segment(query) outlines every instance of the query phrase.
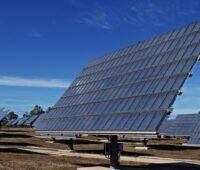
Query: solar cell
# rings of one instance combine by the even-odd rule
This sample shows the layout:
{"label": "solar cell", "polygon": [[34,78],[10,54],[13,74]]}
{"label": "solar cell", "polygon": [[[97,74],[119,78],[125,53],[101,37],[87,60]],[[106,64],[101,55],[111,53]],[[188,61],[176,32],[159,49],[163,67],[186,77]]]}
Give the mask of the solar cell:
{"label": "solar cell", "polygon": [[149,132],[155,133],[161,122],[165,117],[171,108],[182,86],[192,69],[197,60],[200,53],[200,21],[161,35],[146,41],[141,42],[123,49],[114,52],[92,61],[86,66],[49,113],[42,115],[35,124],[35,128],[39,131],[55,131],[64,132],[106,134],[134,133]]}
{"label": "solar cell", "polygon": [[197,124],[200,120],[200,115],[198,114],[183,114],[179,115],[176,115],[178,116],[174,119],[169,120],[165,120],[161,125],[159,129],[159,133],[162,135],[171,136],[191,136]]}

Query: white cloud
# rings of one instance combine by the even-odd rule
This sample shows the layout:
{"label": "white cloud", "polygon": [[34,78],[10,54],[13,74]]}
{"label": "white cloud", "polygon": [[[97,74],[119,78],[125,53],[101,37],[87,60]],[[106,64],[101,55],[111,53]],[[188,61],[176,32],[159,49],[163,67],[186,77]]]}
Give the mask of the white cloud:
{"label": "white cloud", "polygon": [[27,87],[35,87],[52,88],[67,88],[69,86],[70,82],[62,80],[52,79],[43,79],[29,78],[13,77],[4,76],[0,76],[0,86],[10,86]]}
{"label": "white cloud", "polygon": [[[95,5],[93,10],[87,12],[81,16],[79,17],[78,22],[81,23],[87,24],[87,25],[106,30],[114,29],[113,28],[123,24],[126,23],[139,26],[146,24],[152,24],[156,26],[163,26],[162,22],[163,18],[160,16],[166,16],[167,12],[162,10],[158,5],[152,2],[145,3],[145,4],[139,1],[133,2],[134,3],[129,3],[129,5],[123,5],[123,10],[121,11],[116,10],[115,8],[111,9],[107,8],[103,8],[99,5],[98,7]],[[125,8],[126,12],[122,12]]]}
{"label": "white cloud", "polygon": [[101,29],[108,30],[112,28],[112,26],[109,14],[102,10],[96,10],[92,12],[91,12],[86,15],[81,17],[79,20],[80,23],[84,23],[90,25],[88,26],[93,26]]}
{"label": "white cloud", "polygon": [[[91,9],[86,8],[86,12],[81,13],[81,15],[78,15],[78,20],[76,16],[76,22],[82,23],[87,25],[106,30],[114,29],[119,26],[126,24],[132,25],[138,27],[143,27],[147,26],[152,25],[156,27],[160,27],[167,24],[175,22],[175,18],[179,18],[181,19],[185,16],[196,15],[199,11],[198,12],[199,1],[197,0],[191,3],[188,3],[187,6],[183,6],[182,0],[176,0],[175,2],[169,1],[165,1],[162,3],[158,3],[152,0],[142,1],[132,1],[125,3],[121,4],[120,11],[115,5],[111,8],[105,4],[103,5],[100,3],[91,3]],[[85,9],[84,3],[79,1],[79,9],[81,10]],[[77,0],[68,0],[70,4],[76,4]],[[183,19],[186,20],[186,18]]]}
{"label": "white cloud", "polygon": [[127,23],[136,25],[140,26],[148,24],[152,24],[155,26],[162,26],[163,24],[162,25],[163,16],[166,16],[166,11],[161,9],[157,4],[150,1],[146,1],[148,2],[144,4],[143,2],[139,1],[135,1],[127,8],[129,9],[127,14],[123,17],[124,22],[128,22]]}

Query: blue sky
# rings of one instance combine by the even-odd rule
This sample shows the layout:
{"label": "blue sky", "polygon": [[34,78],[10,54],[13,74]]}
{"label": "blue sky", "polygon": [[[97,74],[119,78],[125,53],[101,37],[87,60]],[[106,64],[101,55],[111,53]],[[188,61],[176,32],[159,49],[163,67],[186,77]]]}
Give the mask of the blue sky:
{"label": "blue sky", "polygon": [[[52,0],[1,0],[0,5],[0,102],[0,106],[15,111],[20,114],[30,110],[36,104],[42,105],[45,108],[54,104],[62,94],[87,62],[106,53],[129,45],[141,40],[147,39],[159,34],[180,26],[196,21],[200,20],[200,0],[170,0],[166,1],[160,0],[58,0],[60,1]],[[176,108],[175,113],[195,112],[200,109],[199,102],[200,102],[199,75],[196,75],[189,80],[183,90],[183,96],[179,97],[175,105]],[[198,65],[195,70],[196,74],[200,70]]]}

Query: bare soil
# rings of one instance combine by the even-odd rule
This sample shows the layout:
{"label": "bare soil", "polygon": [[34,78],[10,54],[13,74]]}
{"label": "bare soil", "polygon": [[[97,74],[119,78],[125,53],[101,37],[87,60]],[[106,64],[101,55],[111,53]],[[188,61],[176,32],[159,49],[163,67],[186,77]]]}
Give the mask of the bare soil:
{"label": "bare soil", "polygon": [[[63,141],[53,142],[51,140],[47,140],[35,137],[36,135],[32,129],[18,128],[17,129],[13,128],[14,129],[0,129],[0,170],[44,170],[71,170],[75,169],[79,167],[98,166],[102,166],[109,167],[109,160],[107,159],[104,160],[100,159],[93,159],[76,157],[62,156],[57,156],[24,150],[19,148],[28,147],[43,147],[51,149],[68,149],[68,146],[66,145],[67,141]],[[200,160],[200,148],[196,148],[181,146],[182,143],[186,143],[186,139],[168,139],[152,140],[148,141],[149,150],[135,150],[135,146],[138,145],[139,140],[131,139],[122,139],[119,141],[124,143],[124,150],[121,155],[130,156],[153,156],[169,158],[183,159]],[[184,163],[180,164],[158,164],[130,162],[125,162],[121,161],[121,169],[152,170],[156,169],[163,170],[178,170],[193,169],[195,170],[200,169],[198,166]],[[106,140],[106,138],[90,137],[84,137],[76,140],[75,143],[75,152],[84,153],[94,153],[103,155],[103,142],[100,140]]]}

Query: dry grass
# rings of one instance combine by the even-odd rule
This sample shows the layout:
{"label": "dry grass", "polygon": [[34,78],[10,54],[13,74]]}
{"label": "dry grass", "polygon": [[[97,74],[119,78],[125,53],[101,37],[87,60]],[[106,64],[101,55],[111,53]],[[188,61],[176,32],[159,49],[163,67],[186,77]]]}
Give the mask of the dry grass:
{"label": "dry grass", "polygon": [[182,143],[186,143],[186,140],[182,139],[170,140],[166,139],[168,140],[150,140],[148,143],[149,150],[141,150],[139,151],[134,148],[135,147],[134,143],[132,143],[126,144],[124,149],[126,154],[127,151],[130,155],[131,153],[142,154],[152,156],[163,157],[168,158],[185,159],[200,160],[200,148],[182,146]]}
{"label": "dry grass", "polygon": [[78,167],[86,166],[91,164],[94,165],[103,164],[107,163],[105,161],[97,160],[90,160],[81,158],[77,159],[66,157],[60,156],[62,157],[57,157],[46,155],[25,154],[13,153],[0,153],[0,169],[5,170],[3,169],[9,170],[13,169],[28,170],[39,170],[37,169],[44,170],[71,170],[75,169],[74,170]]}
{"label": "dry grass", "polygon": [[62,149],[66,149],[69,147],[65,144],[59,143],[51,143],[47,142],[47,140],[35,137],[37,134],[31,129],[20,128],[19,130],[17,129],[13,129],[1,130],[0,133],[0,145],[4,145],[16,147],[17,146],[38,146],[51,148]]}
{"label": "dry grass", "polygon": [[[125,143],[124,146],[124,152],[122,152],[123,155],[142,156],[154,156],[168,158],[183,159],[200,160],[200,147],[198,148],[194,147],[182,146],[183,143],[187,143],[187,139],[159,139],[149,140],[148,143],[149,150],[135,150],[135,146],[139,144],[137,143],[141,141],[140,140],[134,139],[120,139]],[[88,144],[86,148],[85,145],[76,145],[75,150],[80,151],[84,151],[98,153],[102,153],[103,148],[103,144]],[[90,140],[94,138],[89,136]]]}
{"label": "dry grass", "polygon": [[[58,156],[53,156],[32,152],[16,149],[21,147],[32,146],[52,148],[61,149],[67,149],[67,145],[63,142],[53,143],[46,142],[46,140],[34,137],[35,133],[30,129],[12,129],[6,130],[4,129],[0,131],[0,146],[9,148],[0,148],[0,170],[61,170],[72,170],[78,167],[93,166],[97,165],[102,166],[109,166],[109,160],[89,159],[76,157]],[[137,141],[132,139],[124,140],[125,144],[123,155],[129,155],[138,156],[136,155],[167,157],[172,158],[187,159],[191,159],[200,160],[200,149],[187,147],[183,147],[179,144],[187,142],[181,139],[175,140],[150,140],[149,145],[150,149],[146,151],[139,151],[134,149]],[[196,170],[200,168],[184,166],[174,165],[155,165],[139,163],[129,162],[121,162],[123,168],[128,169],[137,169],[152,170],[156,169],[167,170],[179,170],[192,169]],[[79,139],[76,141],[75,150],[78,152],[90,152],[94,153],[103,154],[103,144],[99,142],[88,142],[86,139],[98,141],[100,139],[96,137],[85,137],[85,139]]]}

